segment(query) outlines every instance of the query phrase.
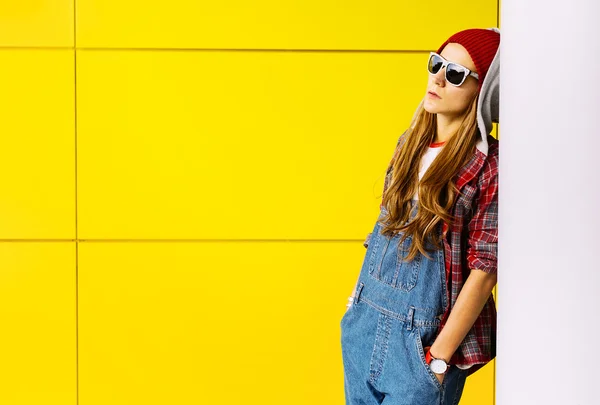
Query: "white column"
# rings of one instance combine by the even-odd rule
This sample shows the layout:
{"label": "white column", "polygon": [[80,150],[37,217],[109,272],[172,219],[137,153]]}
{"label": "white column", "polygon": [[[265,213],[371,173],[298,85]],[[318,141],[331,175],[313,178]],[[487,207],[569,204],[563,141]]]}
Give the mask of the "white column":
{"label": "white column", "polygon": [[500,124],[498,326],[496,384],[496,405],[589,405],[600,404],[600,165],[600,0],[503,0],[501,13],[501,90]]}

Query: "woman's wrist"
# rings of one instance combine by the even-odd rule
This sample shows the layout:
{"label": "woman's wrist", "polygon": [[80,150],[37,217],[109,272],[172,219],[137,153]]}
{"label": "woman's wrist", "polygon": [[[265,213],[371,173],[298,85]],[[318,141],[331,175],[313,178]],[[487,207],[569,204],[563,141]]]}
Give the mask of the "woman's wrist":
{"label": "woman's wrist", "polygon": [[432,345],[429,349],[429,354],[430,352],[431,357],[444,360],[448,365],[452,356],[453,355],[450,355],[438,354],[433,347]]}

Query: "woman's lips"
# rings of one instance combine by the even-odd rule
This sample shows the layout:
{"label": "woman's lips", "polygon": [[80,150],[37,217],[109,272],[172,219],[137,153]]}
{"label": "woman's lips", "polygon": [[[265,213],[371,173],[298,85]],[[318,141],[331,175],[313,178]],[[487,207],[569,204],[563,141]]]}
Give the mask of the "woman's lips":
{"label": "woman's lips", "polygon": [[433,98],[437,98],[439,99],[442,98],[437,95],[437,94],[430,92],[426,93],[431,97]]}

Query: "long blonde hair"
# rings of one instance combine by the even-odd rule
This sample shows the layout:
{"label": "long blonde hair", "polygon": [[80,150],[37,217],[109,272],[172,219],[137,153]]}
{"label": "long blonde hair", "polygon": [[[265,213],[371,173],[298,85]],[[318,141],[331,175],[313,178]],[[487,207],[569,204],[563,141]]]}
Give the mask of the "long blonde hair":
{"label": "long blonde hair", "polygon": [[[477,124],[477,102],[480,95],[476,94],[467,110],[457,131],[448,141],[427,170],[419,183],[418,175],[420,160],[435,137],[437,125],[437,116],[424,110],[422,101],[414,114],[410,127],[403,135],[390,166],[392,170],[391,181],[384,194],[382,202],[388,213],[381,219],[382,227],[381,233],[391,237],[399,232],[404,232],[400,242],[412,234],[412,242],[405,260],[412,261],[419,251],[427,257],[427,241],[433,244],[437,250],[442,248],[440,234],[436,231],[443,221],[451,225],[455,219],[450,213],[458,193],[454,178],[473,155],[479,136]],[[419,200],[417,213],[412,221],[407,224],[412,206],[411,200],[417,191]]]}

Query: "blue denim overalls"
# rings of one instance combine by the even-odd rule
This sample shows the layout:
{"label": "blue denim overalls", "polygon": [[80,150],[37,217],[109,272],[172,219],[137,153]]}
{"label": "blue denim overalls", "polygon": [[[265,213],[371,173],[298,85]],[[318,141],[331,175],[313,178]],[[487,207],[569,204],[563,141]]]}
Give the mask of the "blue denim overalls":
{"label": "blue denim overalls", "polygon": [[[411,263],[401,260],[407,253],[412,240],[410,236],[399,246],[400,234],[390,238],[380,233],[382,227],[379,221],[385,213],[385,207],[381,207],[381,211],[371,235],[357,284],[353,302],[341,319],[341,338],[346,405],[457,405],[461,396],[468,372],[452,364],[441,385],[426,362],[423,347],[432,345],[437,335],[437,330],[447,304],[444,250],[428,250],[431,260],[419,253]],[[411,218],[417,213],[418,201],[414,201]]]}

